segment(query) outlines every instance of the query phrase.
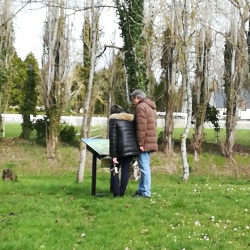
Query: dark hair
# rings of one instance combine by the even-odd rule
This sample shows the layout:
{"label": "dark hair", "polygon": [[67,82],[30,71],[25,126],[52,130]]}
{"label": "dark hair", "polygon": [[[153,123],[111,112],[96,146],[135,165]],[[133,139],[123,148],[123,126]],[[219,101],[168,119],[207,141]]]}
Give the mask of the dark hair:
{"label": "dark hair", "polygon": [[119,113],[123,112],[123,111],[122,107],[116,104],[112,106],[111,106],[110,110],[110,114]]}

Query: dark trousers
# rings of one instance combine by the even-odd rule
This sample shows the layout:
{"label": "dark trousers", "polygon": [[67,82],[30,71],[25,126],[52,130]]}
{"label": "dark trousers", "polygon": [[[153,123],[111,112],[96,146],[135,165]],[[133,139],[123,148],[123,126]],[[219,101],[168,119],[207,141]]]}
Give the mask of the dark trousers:
{"label": "dark trousers", "polygon": [[[115,196],[123,196],[125,193],[129,178],[130,164],[132,157],[121,157],[123,158],[118,158],[119,165],[118,163],[116,166],[118,169],[118,173],[115,173],[113,169],[113,171],[111,171],[111,175],[110,190],[113,194]],[[120,177],[121,181],[119,179],[119,174],[121,168],[121,173]],[[111,170],[114,166],[112,163]]]}

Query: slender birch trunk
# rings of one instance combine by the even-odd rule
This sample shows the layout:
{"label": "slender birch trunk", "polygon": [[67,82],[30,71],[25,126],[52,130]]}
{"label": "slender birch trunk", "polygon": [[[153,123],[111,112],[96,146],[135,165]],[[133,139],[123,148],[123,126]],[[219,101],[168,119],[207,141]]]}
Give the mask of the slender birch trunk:
{"label": "slender birch trunk", "polygon": [[[88,138],[90,126],[90,118],[91,120],[90,113],[90,100],[92,93],[93,83],[95,68],[97,52],[97,46],[99,30],[99,18],[100,14],[99,13],[94,7],[94,0],[92,0],[91,5],[92,18],[91,23],[91,58],[90,71],[88,85],[87,93],[84,104],[83,109],[83,121],[81,129],[81,138]],[[83,182],[84,180],[84,174],[86,159],[86,154],[87,149],[85,144],[81,140],[80,142],[80,148],[79,146],[80,154],[80,158],[79,167],[77,175],[77,182]]]}
{"label": "slender birch trunk", "polygon": [[188,136],[192,118],[192,93],[191,82],[190,82],[188,74],[189,70],[189,61],[190,45],[189,45],[191,38],[189,34],[191,34],[190,29],[191,31],[192,25],[191,27],[187,26],[192,22],[188,19],[188,9],[187,2],[188,1],[184,0],[182,15],[182,19],[183,21],[182,25],[183,29],[182,34],[182,59],[181,63],[182,65],[181,69],[182,73],[182,81],[184,92],[185,99],[187,100],[187,122],[185,127],[184,132],[181,137],[181,152],[183,171],[182,180],[184,181],[188,181],[189,177],[189,165],[187,159],[186,140]]}

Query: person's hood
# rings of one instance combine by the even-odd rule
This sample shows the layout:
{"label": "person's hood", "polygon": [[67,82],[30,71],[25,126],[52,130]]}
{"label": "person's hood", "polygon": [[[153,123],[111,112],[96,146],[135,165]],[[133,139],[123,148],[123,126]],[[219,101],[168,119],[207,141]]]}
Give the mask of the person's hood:
{"label": "person's hood", "polygon": [[156,110],[156,106],[155,102],[147,98],[144,98],[139,100],[138,104],[143,102],[149,105],[151,108]]}
{"label": "person's hood", "polygon": [[122,120],[132,121],[134,120],[134,116],[133,114],[123,113],[115,113],[111,115],[110,115],[109,119],[113,119]]}

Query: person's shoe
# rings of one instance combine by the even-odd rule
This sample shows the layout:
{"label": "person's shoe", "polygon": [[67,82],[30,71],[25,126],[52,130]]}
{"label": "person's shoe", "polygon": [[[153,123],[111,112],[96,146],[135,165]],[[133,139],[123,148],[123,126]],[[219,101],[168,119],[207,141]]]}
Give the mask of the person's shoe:
{"label": "person's shoe", "polygon": [[132,196],[134,198],[150,198],[150,196],[146,196],[141,193],[140,191],[136,191]]}
{"label": "person's shoe", "polygon": [[113,194],[114,199],[115,198],[117,198],[122,197],[118,194]]}
{"label": "person's shoe", "polygon": [[142,196],[142,193],[141,192],[137,190],[134,194],[130,195],[133,197]]}

